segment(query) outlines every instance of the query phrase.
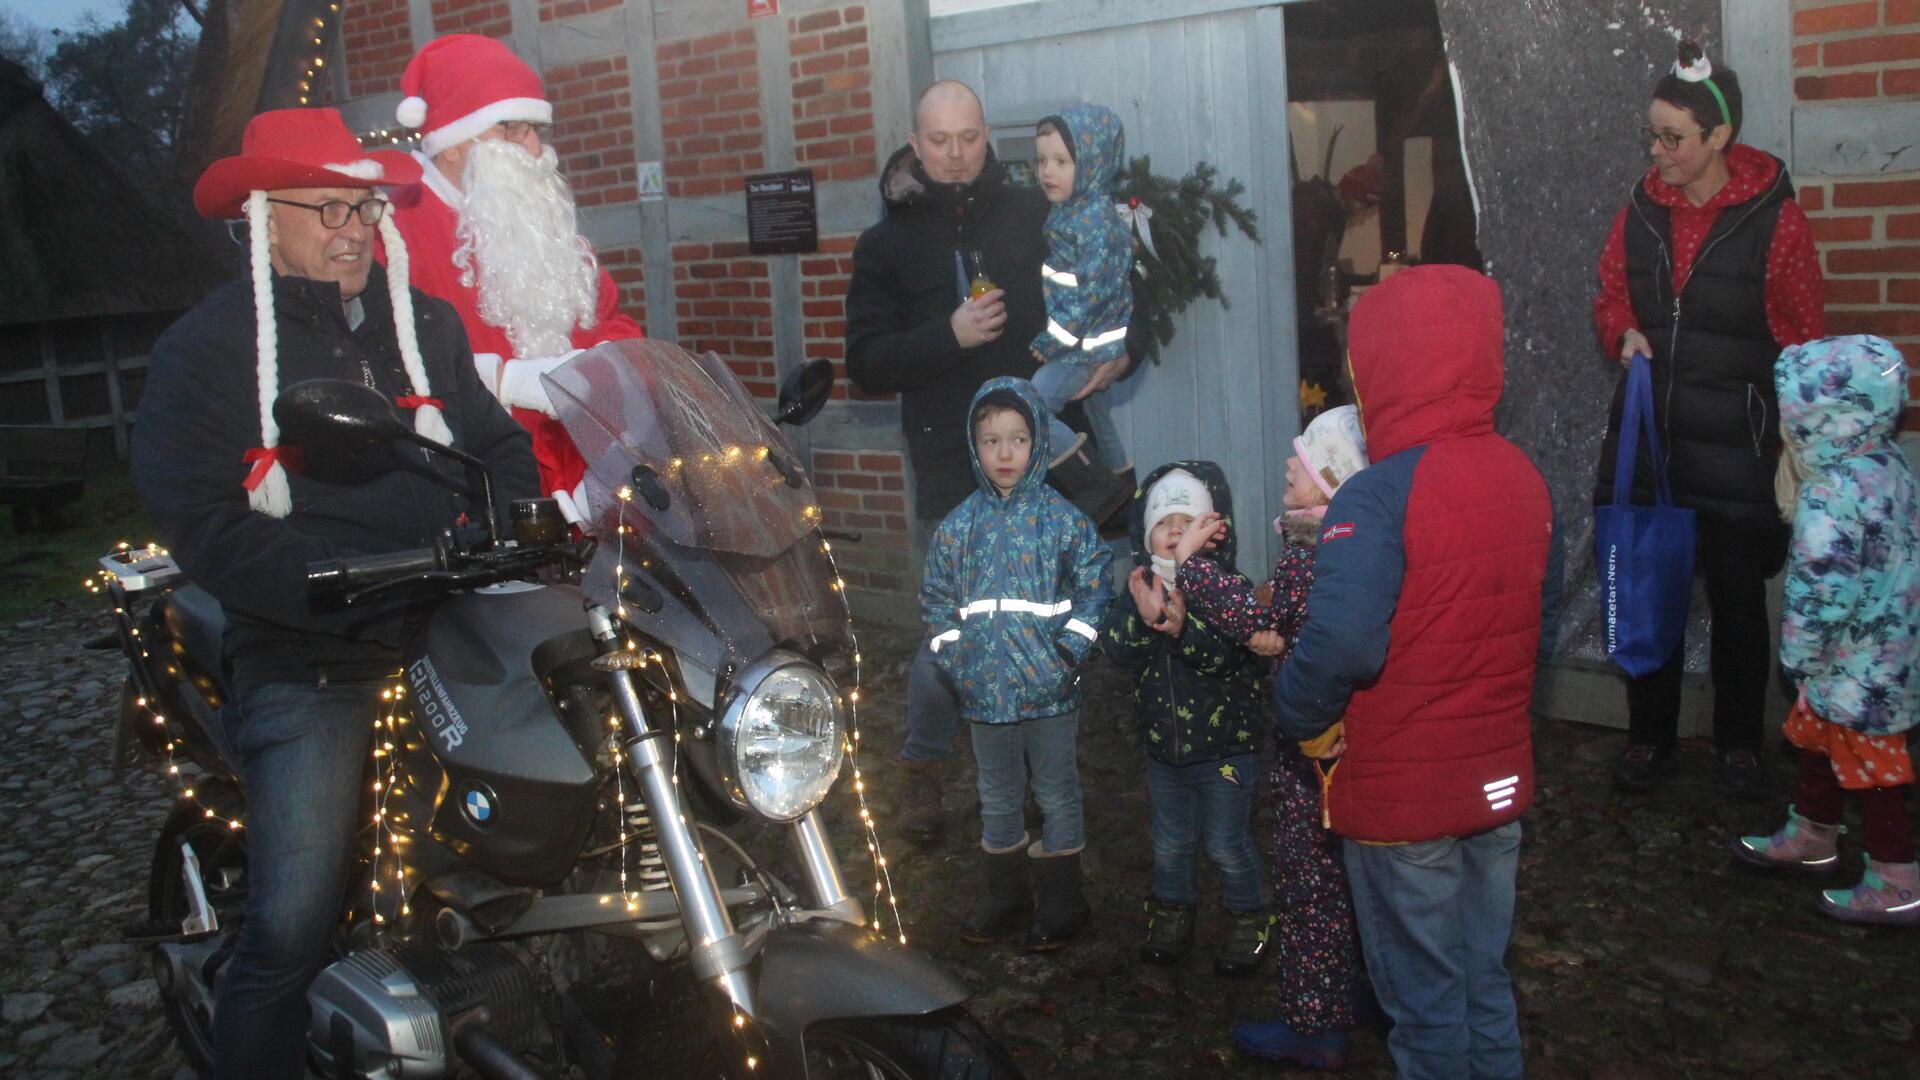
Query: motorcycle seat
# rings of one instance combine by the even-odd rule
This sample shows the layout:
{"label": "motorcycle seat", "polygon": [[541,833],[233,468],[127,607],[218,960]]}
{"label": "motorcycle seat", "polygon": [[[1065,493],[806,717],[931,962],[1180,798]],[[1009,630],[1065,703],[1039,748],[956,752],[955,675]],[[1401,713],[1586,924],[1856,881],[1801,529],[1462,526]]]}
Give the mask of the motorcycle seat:
{"label": "motorcycle seat", "polygon": [[223,659],[225,621],[224,612],[217,599],[200,586],[186,585],[173,590],[165,600],[164,618],[170,634],[183,648],[194,669],[214,681],[220,688],[222,698],[227,697],[228,686]]}

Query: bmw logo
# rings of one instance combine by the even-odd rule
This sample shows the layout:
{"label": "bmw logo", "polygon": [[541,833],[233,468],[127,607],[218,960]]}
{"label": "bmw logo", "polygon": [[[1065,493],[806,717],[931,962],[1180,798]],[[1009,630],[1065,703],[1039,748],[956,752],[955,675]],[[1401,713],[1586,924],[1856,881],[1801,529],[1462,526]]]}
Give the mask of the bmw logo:
{"label": "bmw logo", "polygon": [[475,783],[468,785],[463,798],[462,809],[466,817],[474,824],[481,827],[490,827],[496,812],[495,800],[492,792],[483,785]]}

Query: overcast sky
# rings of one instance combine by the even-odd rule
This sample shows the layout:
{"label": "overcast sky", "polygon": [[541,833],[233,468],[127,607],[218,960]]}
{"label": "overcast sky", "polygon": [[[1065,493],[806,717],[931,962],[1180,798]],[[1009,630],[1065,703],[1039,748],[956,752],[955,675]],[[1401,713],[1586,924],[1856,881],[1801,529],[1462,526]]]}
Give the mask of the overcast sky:
{"label": "overcast sky", "polygon": [[47,29],[65,29],[78,23],[82,16],[90,12],[106,19],[117,16],[123,6],[118,0],[0,0],[0,8]]}

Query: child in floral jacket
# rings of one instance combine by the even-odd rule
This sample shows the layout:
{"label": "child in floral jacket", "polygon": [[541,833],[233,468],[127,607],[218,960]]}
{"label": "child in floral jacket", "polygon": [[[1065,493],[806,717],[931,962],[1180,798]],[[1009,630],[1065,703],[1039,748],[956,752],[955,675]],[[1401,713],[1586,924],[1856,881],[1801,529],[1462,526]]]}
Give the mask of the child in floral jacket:
{"label": "child in floral jacket", "polygon": [[1812,341],[1783,351],[1774,373],[1785,445],[1776,492],[1792,530],[1780,651],[1781,670],[1797,689],[1797,699],[1784,728],[1787,740],[1799,750],[1799,787],[1786,823],[1774,835],[1740,837],[1734,853],[1748,864],[1822,874],[1835,870],[1842,794],[1858,792],[1865,834],[1866,872],[1853,888],[1823,891],[1819,910],[1841,921],[1920,927],[1920,877],[1906,804],[1915,776],[1906,733],[1920,720],[1920,495],[1911,469],[1895,439],[1906,405],[1909,370],[1899,349],[1879,337],[1861,335]]}

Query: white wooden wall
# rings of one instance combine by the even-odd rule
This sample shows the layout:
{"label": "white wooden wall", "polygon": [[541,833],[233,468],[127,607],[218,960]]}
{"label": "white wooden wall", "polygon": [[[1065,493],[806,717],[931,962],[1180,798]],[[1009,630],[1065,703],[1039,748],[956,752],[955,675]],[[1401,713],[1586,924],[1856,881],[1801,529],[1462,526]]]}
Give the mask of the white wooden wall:
{"label": "white wooden wall", "polygon": [[1224,240],[1208,230],[1204,249],[1217,256],[1231,310],[1203,300],[1178,319],[1176,338],[1157,366],[1149,366],[1115,391],[1116,421],[1141,474],[1171,459],[1204,457],[1223,464],[1236,499],[1241,570],[1263,580],[1278,546],[1269,522],[1279,512],[1286,459],[1298,427],[1296,336],[1293,298],[1286,83],[1282,10],[1226,0],[1050,0],[1040,3],[934,18],[931,24],[935,75],[964,81],[981,95],[997,142],[1030,132],[1034,121],[1072,101],[1098,102],[1114,108],[1126,127],[1128,156],[1151,155],[1155,173],[1179,177],[1203,159],[1248,185],[1244,203],[1259,213],[1260,245],[1232,230]]}

